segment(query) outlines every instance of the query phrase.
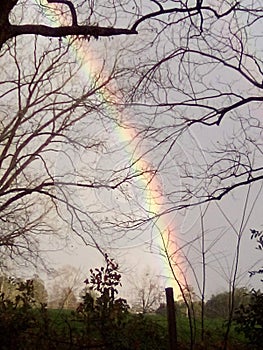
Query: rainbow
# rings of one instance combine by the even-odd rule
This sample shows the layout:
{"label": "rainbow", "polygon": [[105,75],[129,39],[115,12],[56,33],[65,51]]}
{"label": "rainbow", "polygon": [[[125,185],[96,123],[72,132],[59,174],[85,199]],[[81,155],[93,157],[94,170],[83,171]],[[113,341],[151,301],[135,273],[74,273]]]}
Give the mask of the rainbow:
{"label": "rainbow", "polygon": [[[122,102],[118,96],[117,90],[111,81],[110,89],[103,88],[98,90],[97,94],[101,101],[106,103],[106,108],[107,112],[116,122],[115,130],[117,137],[128,145],[127,150],[132,156],[132,165],[133,169],[138,176],[143,185],[146,205],[148,213],[154,220],[159,239],[159,244],[160,248],[166,257],[170,262],[166,263],[165,269],[165,274],[169,274],[169,283],[174,289],[175,298],[179,296],[182,292],[182,288],[187,286],[185,275],[180,269],[179,264],[175,264],[178,249],[175,240],[175,231],[172,224],[167,215],[160,215],[163,209],[162,192],[162,186],[150,164],[139,151],[135,144],[135,139],[138,134],[134,127],[122,123],[122,119],[119,111],[106,101],[114,101],[120,104]],[[103,86],[103,76],[98,77],[97,73],[101,71],[101,67],[96,62],[89,47],[83,42],[76,40],[71,43],[72,51],[77,60],[82,63],[85,76],[89,81],[97,87]],[[70,23],[65,16],[54,16],[54,11],[59,12],[60,8],[58,4],[48,4],[45,8],[45,14],[48,19],[59,25],[66,25]],[[40,0],[35,1],[40,5]]]}

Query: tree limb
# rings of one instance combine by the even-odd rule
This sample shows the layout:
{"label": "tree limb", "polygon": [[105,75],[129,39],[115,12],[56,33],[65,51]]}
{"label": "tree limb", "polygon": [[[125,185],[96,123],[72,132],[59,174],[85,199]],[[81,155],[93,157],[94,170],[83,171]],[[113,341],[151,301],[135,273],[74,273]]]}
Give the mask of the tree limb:
{"label": "tree limb", "polygon": [[65,0],[47,0],[48,3],[57,3],[64,4],[68,6],[70,10],[72,18],[72,26],[76,26],[78,25],[77,20],[77,16],[76,11],[74,7],[74,6],[71,1]]}
{"label": "tree limb", "polygon": [[[234,10],[239,4],[239,2],[237,2],[231,7],[226,11],[224,13],[220,14],[215,10],[209,6],[202,6],[202,1],[199,0],[194,7],[178,8],[174,8],[164,9],[162,5],[157,1],[156,0],[152,0],[153,2],[159,6],[159,11],[152,12],[145,15],[138,19],[133,25],[131,29],[136,30],[139,24],[143,22],[148,19],[157,17],[162,15],[174,13],[188,13],[190,18],[191,14],[201,14],[202,17],[202,10],[210,11],[214,14],[216,18],[220,18],[226,16]],[[201,17],[201,22],[203,22],[203,20]]]}
{"label": "tree limb", "polygon": [[9,39],[16,36],[28,34],[32,35],[39,35],[49,37],[58,37],[75,36],[73,35],[80,36],[92,36],[96,38],[101,37],[106,37],[120,35],[128,35],[137,34],[137,30],[122,28],[105,27],[95,26],[73,26],[51,27],[43,25],[34,25],[28,24],[30,25],[14,25],[10,26]]}

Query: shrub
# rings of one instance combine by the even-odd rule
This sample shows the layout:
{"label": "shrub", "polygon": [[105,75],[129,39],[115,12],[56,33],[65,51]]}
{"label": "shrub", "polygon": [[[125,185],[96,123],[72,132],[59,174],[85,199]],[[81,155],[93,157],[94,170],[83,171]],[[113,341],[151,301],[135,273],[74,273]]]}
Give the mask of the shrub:
{"label": "shrub", "polygon": [[246,305],[241,305],[236,311],[234,319],[235,319],[237,331],[242,332],[252,345],[257,349],[262,349],[263,339],[263,293],[260,292],[260,290],[256,291],[253,289],[250,294],[250,302]]}

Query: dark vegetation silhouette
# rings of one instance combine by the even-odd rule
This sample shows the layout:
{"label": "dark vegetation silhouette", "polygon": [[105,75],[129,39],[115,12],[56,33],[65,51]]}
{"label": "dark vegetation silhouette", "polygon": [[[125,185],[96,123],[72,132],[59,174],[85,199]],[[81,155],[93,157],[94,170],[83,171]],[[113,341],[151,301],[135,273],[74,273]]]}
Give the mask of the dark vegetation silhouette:
{"label": "dark vegetation silhouette", "polygon": [[[143,350],[147,349],[162,350],[168,350],[168,328],[165,304],[161,304],[155,313],[148,314],[143,313],[137,314],[132,313],[126,300],[118,296],[121,285],[121,277],[118,264],[105,253],[105,262],[104,266],[90,270],[90,275],[84,282],[84,287],[80,302],[76,310],[64,309],[48,309],[46,303],[36,303],[34,285],[33,280],[21,281],[17,280],[15,284],[17,292],[17,297],[8,298],[5,293],[1,293],[0,308],[0,323],[1,349],[41,349],[99,349],[128,350],[132,349]],[[258,326],[262,320],[257,319],[257,327],[251,328],[252,322],[248,323],[256,309],[251,307],[255,293],[244,292],[244,288],[236,291],[237,298],[235,305],[239,305],[235,320],[236,333],[232,326],[229,342],[229,349],[247,349],[248,344],[259,345],[260,341]],[[205,336],[202,340],[200,332],[196,332],[195,349],[222,349],[224,334],[224,322],[228,315],[222,306],[229,300],[229,293],[220,293],[206,302]],[[178,345],[178,350],[186,350],[191,346],[189,328],[184,301],[175,303],[177,325]],[[198,320],[201,309],[200,302],[195,301],[193,306],[195,311],[197,325],[201,325]],[[248,343],[238,336],[238,331],[247,337]],[[253,305],[258,308],[261,296]],[[16,335],[10,338],[10,334]]]}
{"label": "dark vegetation silhouette", "polygon": [[[249,341],[251,347],[255,349],[261,349],[263,341],[263,293],[259,290],[252,289],[249,293],[245,293],[245,297],[248,298],[247,303],[243,303],[236,309],[234,318],[237,325],[236,328],[239,332],[244,334]],[[251,239],[256,241],[257,244],[256,249],[262,250],[263,246],[263,231],[259,231],[251,228]],[[263,269],[261,268],[257,270],[249,271],[250,277],[259,275],[263,275]],[[260,282],[263,282],[262,278]]]}
{"label": "dark vegetation silhouette", "polygon": [[119,350],[142,349],[167,350],[167,331],[165,326],[146,316],[128,313],[129,307],[125,299],[117,298],[118,290],[121,284],[121,275],[118,270],[118,264],[106,254],[105,259],[105,266],[90,271],[90,277],[84,281],[85,285],[82,301],[76,310],[49,310],[46,303],[36,306],[34,296],[33,281],[29,280],[17,283],[18,296],[12,300],[5,297],[4,293],[1,294],[0,307],[0,323],[1,349],[17,350],[46,349],[106,349]]}

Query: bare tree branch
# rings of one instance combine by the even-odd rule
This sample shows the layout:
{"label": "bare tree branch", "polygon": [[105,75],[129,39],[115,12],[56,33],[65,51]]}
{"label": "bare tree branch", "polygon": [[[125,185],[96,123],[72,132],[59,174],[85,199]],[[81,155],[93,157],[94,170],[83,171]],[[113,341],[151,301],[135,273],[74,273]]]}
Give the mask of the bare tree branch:
{"label": "bare tree branch", "polygon": [[114,28],[95,26],[77,26],[73,25],[73,26],[52,27],[41,25],[21,25],[17,26],[13,25],[9,27],[9,35],[8,39],[21,35],[26,35],[24,34],[33,35],[39,35],[49,37],[55,37],[78,36],[92,36],[96,38],[101,37],[107,37],[119,35],[130,35],[137,34],[136,30],[132,30],[123,28]]}
{"label": "bare tree branch", "polygon": [[77,16],[75,8],[72,2],[67,0],[47,0],[49,4],[50,3],[56,3],[63,4],[67,5],[70,9],[71,14],[72,18],[72,26],[76,26],[78,25],[77,20]]}

